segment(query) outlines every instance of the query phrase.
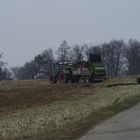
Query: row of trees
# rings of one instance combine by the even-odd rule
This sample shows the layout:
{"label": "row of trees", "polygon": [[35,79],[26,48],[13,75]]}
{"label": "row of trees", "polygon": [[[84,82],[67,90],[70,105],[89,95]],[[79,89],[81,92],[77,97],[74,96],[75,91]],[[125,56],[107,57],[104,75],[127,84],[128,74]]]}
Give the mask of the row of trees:
{"label": "row of trees", "polygon": [[12,68],[16,78],[19,79],[46,79],[51,72],[52,74],[54,63],[55,63],[59,61],[64,62],[70,62],[74,63],[79,61],[86,60],[88,59],[89,53],[101,53],[102,55],[102,59],[106,69],[107,73],[108,76],[115,77],[120,75],[124,75],[128,74],[131,75],[135,75],[140,74],[140,41],[130,39],[127,43],[122,40],[113,40],[107,43],[105,43],[98,45],[90,45],[86,44],[82,45],[78,45],[71,46],[64,40],[60,45],[55,53],[50,48],[44,51],[40,54],[34,57],[34,59],[29,62],[25,63],[25,65],[21,67],[16,67]]}
{"label": "row of trees", "polygon": [[55,62],[55,61],[52,49],[47,49],[49,50],[46,50],[40,54],[34,57],[34,59],[29,62],[27,62],[23,65],[25,66],[20,67],[16,67],[12,68],[13,73],[14,72],[16,79],[46,79],[50,73],[51,73],[53,69],[53,65]]}

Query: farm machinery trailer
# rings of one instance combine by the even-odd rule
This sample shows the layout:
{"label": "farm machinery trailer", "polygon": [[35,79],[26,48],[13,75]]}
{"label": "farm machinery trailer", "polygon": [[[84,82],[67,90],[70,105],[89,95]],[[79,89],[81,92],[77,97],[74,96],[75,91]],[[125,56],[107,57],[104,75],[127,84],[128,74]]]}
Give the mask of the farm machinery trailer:
{"label": "farm machinery trailer", "polygon": [[101,58],[101,54],[90,54],[89,57],[88,61],[82,61],[72,64],[73,63],[64,62],[60,62],[54,66],[54,68],[53,72],[50,76],[50,83],[66,83],[70,82],[77,83],[81,82],[84,83],[88,82],[103,81],[105,78],[106,80],[106,73],[104,65],[102,63]]}

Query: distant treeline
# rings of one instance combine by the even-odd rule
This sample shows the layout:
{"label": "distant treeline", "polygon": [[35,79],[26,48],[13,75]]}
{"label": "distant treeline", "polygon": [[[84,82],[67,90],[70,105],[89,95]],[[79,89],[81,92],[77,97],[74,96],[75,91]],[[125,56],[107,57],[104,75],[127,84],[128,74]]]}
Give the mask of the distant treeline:
{"label": "distant treeline", "polygon": [[127,42],[126,42],[122,40],[112,40],[112,41],[97,45],[91,45],[85,44],[81,45],[77,44],[73,46],[70,46],[67,41],[64,40],[57,49],[55,53],[51,48],[47,49],[40,54],[36,56],[30,61],[25,63],[24,66],[20,67],[16,67],[12,68],[12,70],[16,79],[47,79],[50,74],[52,73],[54,64],[55,63],[59,61],[64,62],[71,62],[73,63],[84,60],[88,60],[88,57],[90,53],[101,53],[102,55],[102,59],[103,63],[105,66],[107,74],[107,76],[111,77],[115,77],[123,75],[139,75],[140,73],[140,42],[136,40],[132,39],[131,39]]}
{"label": "distant treeline", "polygon": [[14,78],[12,78],[12,74],[11,70],[6,67],[7,63],[3,61],[2,62],[3,54],[2,52],[0,55],[0,80],[10,80]]}

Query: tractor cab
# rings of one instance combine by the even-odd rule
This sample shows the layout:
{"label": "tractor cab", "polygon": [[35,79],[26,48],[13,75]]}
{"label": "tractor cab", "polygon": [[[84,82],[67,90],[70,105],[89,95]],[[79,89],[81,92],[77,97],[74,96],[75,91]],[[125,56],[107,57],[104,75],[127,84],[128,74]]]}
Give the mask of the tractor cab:
{"label": "tractor cab", "polygon": [[53,83],[59,82],[60,83],[67,83],[70,79],[71,74],[72,76],[72,64],[68,62],[60,62],[56,64],[55,63],[55,67],[54,74],[50,76],[50,82]]}
{"label": "tractor cab", "polygon": [[71,69],[72,65],[71,63],[67,62],[60,62],[59,61],[58,66],[59,71],[66,71],[70,69]]}

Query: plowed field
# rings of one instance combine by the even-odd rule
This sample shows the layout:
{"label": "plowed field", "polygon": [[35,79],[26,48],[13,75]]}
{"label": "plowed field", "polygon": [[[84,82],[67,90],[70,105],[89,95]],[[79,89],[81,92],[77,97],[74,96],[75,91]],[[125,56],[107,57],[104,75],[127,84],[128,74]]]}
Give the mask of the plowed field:
{"label": "plowed field", "polygon": [[[73,92],[80,89],[91,88],[91,89],[98,85],[94,84],[84,84],[70,84],[52,85],[47,83],[49,82],[45,81],[38,81],[34,82],[30,81],[5,81],[0,83],[1,88],[0,89],[0,112],[2,112],[18,110],[29,108],[37,106],[47,105],[55,101],[58,101],[68,99],[66,98],[73,96],[75,93]],[[76,94],[80,94],[82,93],[78,92]]]}

